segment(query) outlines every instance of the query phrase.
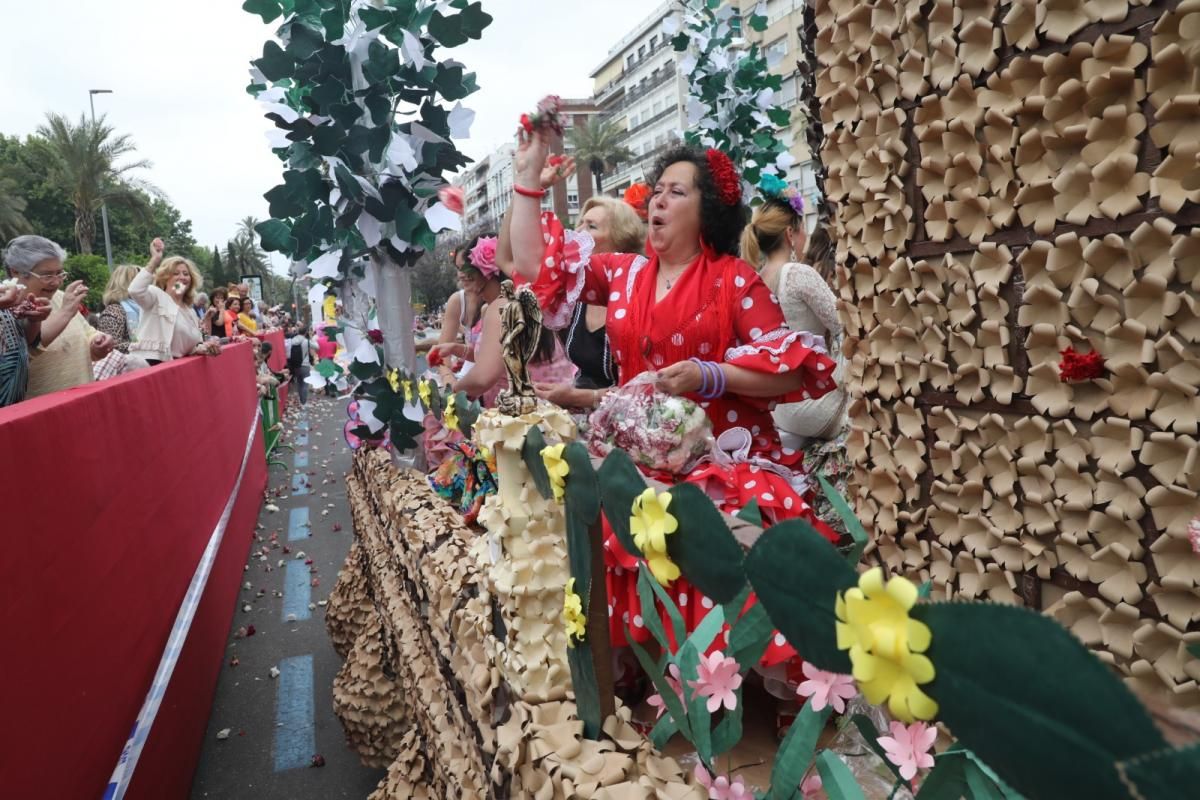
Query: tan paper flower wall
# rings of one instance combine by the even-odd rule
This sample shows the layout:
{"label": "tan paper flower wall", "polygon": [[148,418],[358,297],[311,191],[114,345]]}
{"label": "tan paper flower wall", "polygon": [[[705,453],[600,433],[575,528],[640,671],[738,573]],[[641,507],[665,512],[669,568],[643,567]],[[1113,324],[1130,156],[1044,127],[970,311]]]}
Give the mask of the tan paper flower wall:
{"label": "tan paper flower wall", "polygon": [[[866,26],[862,4],[817,0],[819,75],[825,139],[822,157],[830,176],[851,392],[853,501],[876,535],[867,557],[933,583],[934,593],[1025,603],[1054,614],[1137,686],[1167,689],[1178,703],[1200,706],[1200,664],[1185,648],[1200,639],[1200,559],[1187,542],[1187,522],[1200,512],[1200,8],[1200,0],[1159,3],[1118,0],[894,0]],[[1064,383],[1059,364],[1066,348],[1103,359],[1100,374]],[[899,51],[871,43],[881,35],[899,44]]]}

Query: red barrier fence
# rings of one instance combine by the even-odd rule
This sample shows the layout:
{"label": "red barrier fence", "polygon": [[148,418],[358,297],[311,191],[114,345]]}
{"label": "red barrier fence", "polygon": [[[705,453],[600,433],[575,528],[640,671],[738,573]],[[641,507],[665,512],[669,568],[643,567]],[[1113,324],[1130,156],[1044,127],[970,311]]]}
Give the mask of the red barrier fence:
{"label": "red barrier fence", "polygon": [[[0,409],[0,554],[0,612],[6,644],[0,667],[5,702],[0,730],[0,796],[18,798],[100,798],[141,708],[192,575],[234,489],[258,403],[250,345],[229,346],[219,358],[190,358]],[[260,425],[205,592],[132,781],[128,798],[186,798],[206,725],[243,568],[267,479]]]}
{"label": "red barrier fence", "polygon": [[269,332],[262,334],[261,338],[272,345],[272,353],[267,363],[270,370],[274,372],[280,372],[287,366],[287,354],[285,350],[285,339],[281,330],[274,330]]}

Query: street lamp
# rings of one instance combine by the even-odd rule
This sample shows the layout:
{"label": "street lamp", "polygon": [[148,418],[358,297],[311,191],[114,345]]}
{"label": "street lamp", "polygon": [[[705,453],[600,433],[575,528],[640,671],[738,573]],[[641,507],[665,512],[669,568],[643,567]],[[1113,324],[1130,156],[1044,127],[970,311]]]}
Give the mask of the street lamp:
{"label": "street lamp", "polygon": [[[111,274],[113,267],[113,262],[109,230],[106,202],[102,201],[102,221],[106,252],[107,264]],[[89,89],[89,102],[91,109],[91,115],[93,126],[95,126],[94,96],[98,94],[111,94],[113,90],[101,89]]]}

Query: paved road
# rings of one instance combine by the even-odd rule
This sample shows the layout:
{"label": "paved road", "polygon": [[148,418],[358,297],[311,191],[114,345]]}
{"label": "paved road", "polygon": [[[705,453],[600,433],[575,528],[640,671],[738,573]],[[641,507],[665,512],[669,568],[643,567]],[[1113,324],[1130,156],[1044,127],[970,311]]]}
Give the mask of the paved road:
{"label": "paved road", "polygon": [[[332,711],[332,682],[342,663],[328,642],[320,602],[328,597],[350,544],[352,528],[343,481],[351,460],[342,435],[346,401],[311,397],[306,413],[288,415],[285,442],[296,449],[277,454],[286,467],[271,467],[269,492],[278,512],[264,509],[232,625],[225,659],[191,796],[195,800],[330,800],[334,798],[365,799],[383,777],[383,771],[364,768],[345,744],[341,727]],[[325,767],[310,767],[313,755],[324,756]],[[253,625],[255,634],[238,638],[238,631]],[[258,557],[262,547],[269,548],[265,562]],[[227,739],[217,739],[222,729],[230,729]],[[277,534],[278,546],[272,548],[271,533]],[[277,678],[271,678],[272,667],[281,670]]]}

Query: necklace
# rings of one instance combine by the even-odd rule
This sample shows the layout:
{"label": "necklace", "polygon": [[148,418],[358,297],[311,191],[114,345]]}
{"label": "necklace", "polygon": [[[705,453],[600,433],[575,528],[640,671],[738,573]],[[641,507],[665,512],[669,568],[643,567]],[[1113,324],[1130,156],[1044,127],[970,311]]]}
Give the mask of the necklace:
{"label": "necklace", "polygon": [[677,281],[686,271],[688,267],[695,259],[693,258],[685,262],[683,267],[672,277],[667,277],[660,267],[660,275],[664,280],[666,289],[669,291],[672,287],[673,283]]}

